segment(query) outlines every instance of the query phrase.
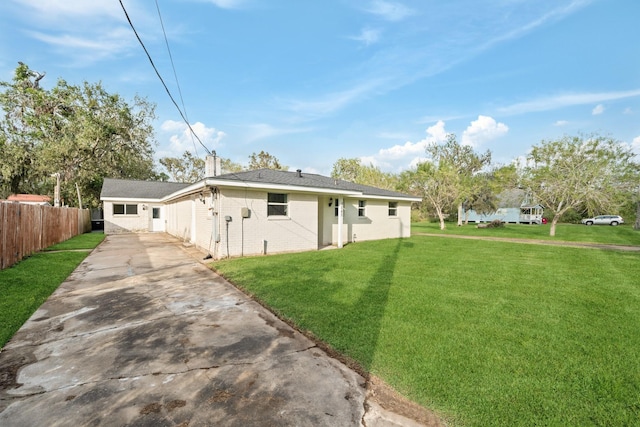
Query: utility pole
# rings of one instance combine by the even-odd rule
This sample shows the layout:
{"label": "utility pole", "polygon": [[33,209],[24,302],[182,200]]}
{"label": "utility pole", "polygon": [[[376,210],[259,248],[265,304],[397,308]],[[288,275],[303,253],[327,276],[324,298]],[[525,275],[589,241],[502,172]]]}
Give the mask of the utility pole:
{"label": "utility pole", "polygon": [[56,185],[54,191],[54,206],[56,207],[60,207],[60,173],[57,172],[51,175],[51,176],[56,178]]}

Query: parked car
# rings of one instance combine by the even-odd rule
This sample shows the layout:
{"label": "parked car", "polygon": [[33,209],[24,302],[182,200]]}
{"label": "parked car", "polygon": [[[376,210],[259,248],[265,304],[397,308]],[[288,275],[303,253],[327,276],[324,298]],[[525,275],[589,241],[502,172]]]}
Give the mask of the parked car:
{"label": "parked car", "polygon": [[607,225],[616,226],[620,224],[624,223],[623,218],[617,215],[600,215],[592,218],[586,218],[581,220],[582,224],[589,225]]}

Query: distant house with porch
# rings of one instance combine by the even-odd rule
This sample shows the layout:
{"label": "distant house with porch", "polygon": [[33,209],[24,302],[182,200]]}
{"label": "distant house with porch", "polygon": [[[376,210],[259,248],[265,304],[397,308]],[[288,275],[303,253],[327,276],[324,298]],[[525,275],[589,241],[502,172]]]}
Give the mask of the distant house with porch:
{"label": "distant house with porch", "polygon": [[499,220],[505,223],[542,224],[544,209],[542,205],[530,203],[527,194],[521,190],[517,189],[510,191],[505,191],[498,197],[499,201],[499,206],[494,213],[483,214],[470,210],[465,212],[465,220],[471,223],[487,223],[495,220]]}
{"label": "distant house with porch", "polygon": [[401,193],[353,183],[315,174],[264,169],[209,177],[192,184],[122,180],[105,178],[101,194],[104,213],[104,229],[106,234],[129,232],[165,232],[197,246],[215,258],[249,255],[314,250],[327,246],[341,247],[349,242],[410,236],[411,203],[422,199]]}

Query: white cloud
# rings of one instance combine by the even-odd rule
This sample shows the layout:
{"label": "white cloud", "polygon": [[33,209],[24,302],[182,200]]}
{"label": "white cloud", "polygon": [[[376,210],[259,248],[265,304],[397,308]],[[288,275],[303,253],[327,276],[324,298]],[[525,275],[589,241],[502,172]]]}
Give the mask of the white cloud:
{"label": "white cloud", "polygon": [[401,3],[381,0],[375,0],[367,10],[370,13],[378,16],[386,20],[395,22],[400,21],[413,14],[414,11]]}
{"label": "white cloud", "polygon": [[603,113],[605,109],[605,108],[602,104],[598,104],[592,111],[592,115],[599,115]]}
{"label": "white cloud", "polygon": [[[121,6],[117,1],[53,0],[44,1],[36,0],[12,0],[19,5],[19,13],[23,18],[24,34],[47,45],[56,53],[72,60],[72,65],[88,65],[98,61],[122,56],[138,47]],[[140,32],[146,34],[148,39],[154,34],[157,23],[148,12],[141,10],[138,0],[127,1],[126,10]]]}
{"label": "white cloud", "polygon": [[436,124],[426,129],[427,134],[429,135],[427,139],[431,142],[443,142],[446,140],[448,132],[446,132],[445,127],[445,123],[443,120],[439,120]]}
{"label": "white cloud", "polygon": [[639,154],[640,156],[640,136],[636,136],[632,141],[631,147],[633,151]]}
{"label": "white cloud", "polygon": [[565,120],[559,120],[555,122],[554,125],[555,126],[559,127],[566,126],[569,122]]}
{"label": "white cloud", "polygon": [[381,88],[385,82],[379,79],[371,79],[358,84],[347,90],[325,94],[320,100],[293,100],[285,101],[285,108],[286,108],[296,113],[305,115],[314,118],[332,113],[345,107],[351,103],[361,99],[367,96],[371,93]]}
{"label": "white cloud", "polygon": [[623,114],[628,115],[633,114],[633,112],[632,108],[628,107],[623,111]]}
{"label": "white cloud", "polygon": [[49,0],[45,1],[39,0],[19,0],[20,6],[25,6],[32,9],[34,13],[38,14],[40,19],[57,19],[61,17],[78,16],[84,17],[101,16],[109,16],[120,19],[124,18],[121,6],[115,1],[98,1],[76,0]]}
{"label": "white cloud", "polygon": [[445,142],[447,134],[444,121],[440,120],[434,125],[426,129],[427,137],[415,143],[408,141],[402,145],[395,145],[389,148],[379,150],[378,155],[381,159],[391,159],[395,160],[404,158],[410,156],[414,156],[419,153],[424,154],[427,146],[432,143]]}
{"label": "white cloud", "polygon": [[358,36],[349,37],[352,39],[360,42],[367,46],[374,44],[378,42],[380,37],[380,30],[368,28],[363,28]]}
{"label": "white cloud", "polygon": [[508,126],[503,123],[499,123],[491,117],[487,116],[479,115],[477,120],[471,122],[471,123],[463,133],[461,144],[476,147],[482,143],[502,136],[507,133],[509,129]]}
{"label": "white cloud", "polygon": [[245,137],[246,141],[251,142],[275,136],[307,132],[311,130],[310,128],[278,128],[273,126],[269,124],[261,123],[256,124],[252,124],[245,127],[248,131],[248,133]]}
{"label": "white cloud", "polygon": [[376,154],[368,156],[363,156],[359,158],[364,165],[371,165],[376,166],[384,170],[391,170],[397,172],[413,167],[418,163],[426,161],[426,148],[429,144],[445,142],[448,133],[445,129],[445,122],[440,119],[437,123],[427,128],[426,131],[427,136],[421,140],[414,142],[408,141],[403,144],[397,144],[388,148],[382,148]]}
{"label": "white cloud", "polygon": [[209,2],[220,8],[225,9],[236,9],[242,6],[246,2],[243,0],[209,0]]}
{"label": "white cloud", "polygon": [[130,49],[136,45],[131,37],[131,32],[125,28],[121,27],[105,32],[98,38],[90,38],[85,35],[63,34],[52,35],[39,32],[30,32],[32,37],[45,43],[62,53],[72,53],[79,60],[85,63],[92,63],[99,60],[112,57]]}
{"label": "white cloud", "polygon": [[555,95],[523,102],[500,108],[497,110],[504,115],[514,115],[527,113],[553,110],[571,106],[598,103],[608,101],[640,96],[640,89],[612,92],[586,93],[580,93]]}
{"label": "white cloud", "polygon": [[[160,125],[161,130],[169,134],[169,150],[172,156],[179,156],[186,151],[194,152],[194,143],[197,151],[203,150],[203,148],[195,137],[193,137],[186,123],[178,121],[167,120]],[[220,145],[220,141],[227,135],[223,132],[209,127],[200,122],[195,122],[191,127],[202,143],[210,150],[214,149]]]}
{"label": "white cloud", "polygon": [[427,144],[426,139],[415,143],[408,141],[403,145],[395,145],[389,148],[379,150],[379,155],[381,158],[392,159],[399,159],[413,154],[422,153],[425,151]]}

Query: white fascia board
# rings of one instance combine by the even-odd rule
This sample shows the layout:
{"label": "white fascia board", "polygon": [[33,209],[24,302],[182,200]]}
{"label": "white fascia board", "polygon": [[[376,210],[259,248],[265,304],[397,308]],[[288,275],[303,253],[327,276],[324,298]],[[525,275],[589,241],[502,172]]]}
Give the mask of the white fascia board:
{"label": "white fascia board", "polygon": [[260,190],[276,190],[284,192],[294,192],[305,193],[353,196],[358,196],[362,194],[361,192],[350,190],[331,188],[307,187],[289,185],[262,183],[231,181],[210,179],[206,179],[206,185],[209,186],[239,188],[246,188]]}
{"label": "white fascia board", "polygon": [[121,202],[142,203],[161,203],[162,201],[161,199],[143,198],[132,198],[112,197],[104,197],[100,199],[101,201],[112,202]]}
{"label": "white fascia board", "polygon": [[411,197],[391,196],[373,195],[369,195],[365,194],[364,193],[363,198],[369,199],[380,200],[399,201],[416,202],[421,202],[423,198]]}
{"label": "white fascia board", "polygon": [[202,181],[198,182],[164,197],[161,201],[165,203],[169,201],[196,193],[206,188],[206,181]]}

